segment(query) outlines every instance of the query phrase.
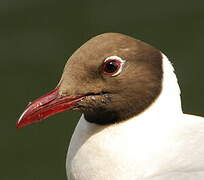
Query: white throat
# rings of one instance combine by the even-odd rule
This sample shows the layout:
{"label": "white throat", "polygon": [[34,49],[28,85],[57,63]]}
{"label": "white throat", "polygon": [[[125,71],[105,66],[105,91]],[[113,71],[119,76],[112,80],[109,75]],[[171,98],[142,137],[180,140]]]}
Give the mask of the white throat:
{"label": "white throat", "polygon": [[67,174],[70,180],[103,180],[109,178],[110,179],[133,180],[137,177],[139,179],[142,177],[147,177],[157,170],[153,169],[160,163],[157,153],[166,147],[166,140],[162,137],[168,130],[172,123],[179,119],[178,117],[182,114],[180,96],[180,91],[174,71],[173,67],[166,56],[162,54],[163,56],[163,80],[162,89],[160,95],[150,107],[138,115],[128,120],[111,125],[99,125],[87,122],[82,115],[73,135],[68,151],[66,167],[67,169]]}

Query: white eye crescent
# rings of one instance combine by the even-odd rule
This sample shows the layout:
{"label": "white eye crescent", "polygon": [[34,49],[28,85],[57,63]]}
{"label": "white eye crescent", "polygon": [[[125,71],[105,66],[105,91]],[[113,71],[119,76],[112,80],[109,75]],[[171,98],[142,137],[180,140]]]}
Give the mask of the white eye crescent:
{"label": "white eye crescent", "polygon": [[103,70],[102,73],[106,75],[116,76],[120,74],[122,70],[123,66],[125,62],[126,61],[121,58],[122,57],[116,56],[110,56],[106,58],[103,63],[102,70]]}

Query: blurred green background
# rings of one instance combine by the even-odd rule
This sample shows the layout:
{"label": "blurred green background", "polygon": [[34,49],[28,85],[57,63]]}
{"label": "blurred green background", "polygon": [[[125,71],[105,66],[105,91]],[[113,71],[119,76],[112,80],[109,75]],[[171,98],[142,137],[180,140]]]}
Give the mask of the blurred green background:
{"label": "blurred green background", "polygon": [[28,102],[44,94],[55,87],[59,80],[65,63],[69,56],[82,44],[90,38],[98,34],[105,32],[121,32],[142,40],[151,44],[162,50],[173,61],[178,76],[182,92],[183,108],[185,112],[204,115],[203,100],[204,85],[203,81],[204,51],[204,1],[179,1],[175,0],[167,1],[162,0],[156,1],[117,0],[107,1],[88,0],[90,1],[46,0],[0,0],[0,48],[1,108],[0,153],[1,157],[0,170],[0,180],[10,180],[14,179],[21,180],[66,180],[65,167],[65,161],[66,153],[70,138],[80,114],[71,112],[65,112],[52,117],[41,123],[32,125],[19,130],[15,130],[15,125],[18,118],[24,109]]}

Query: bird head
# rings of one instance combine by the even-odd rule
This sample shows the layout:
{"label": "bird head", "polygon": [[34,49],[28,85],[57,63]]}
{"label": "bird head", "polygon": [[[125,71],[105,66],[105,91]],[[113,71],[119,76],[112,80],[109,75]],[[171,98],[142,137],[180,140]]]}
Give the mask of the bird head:
{"label": "bird head", "polygon": [[61,79],[56,88],[50,92],[34,101],[29,105],[21,116],[17,124],[17,128],[28,125],[34,122],[38,122],[54,114],[67,110],[74,110],[81,111],[84,115],[87,121],[98,124],[109,124],[128,119],[142,112],[152,104],[161,92],[163,72],[162,67],[162,56],[160,51],[153,47],[143,42],[122,34],[116,33],[105,33],[89,40],[77,50],[72,55],[65,66]]}

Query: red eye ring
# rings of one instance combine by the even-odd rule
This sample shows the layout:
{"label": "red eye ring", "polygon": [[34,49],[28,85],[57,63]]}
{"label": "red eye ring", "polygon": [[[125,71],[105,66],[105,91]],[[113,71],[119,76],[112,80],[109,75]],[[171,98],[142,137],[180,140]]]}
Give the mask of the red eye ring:
{"label": "red eye ring", "polygon": [[123,65],[125,61],[120,58],[121,57],[115,56],[111,56],[107,58],[106,58],[102,66],[102,73],[106,75],[116,76],[117,75],[121,72],[122,68],[122,64]]}

